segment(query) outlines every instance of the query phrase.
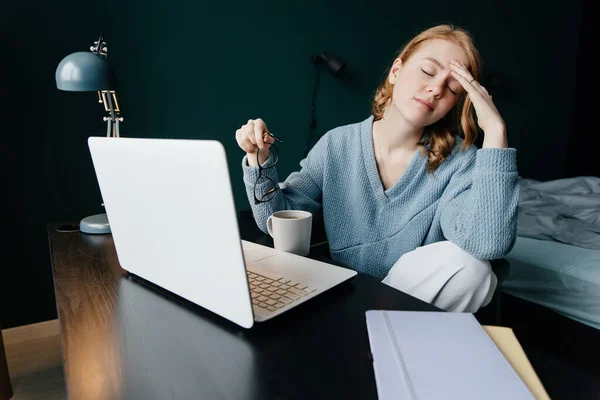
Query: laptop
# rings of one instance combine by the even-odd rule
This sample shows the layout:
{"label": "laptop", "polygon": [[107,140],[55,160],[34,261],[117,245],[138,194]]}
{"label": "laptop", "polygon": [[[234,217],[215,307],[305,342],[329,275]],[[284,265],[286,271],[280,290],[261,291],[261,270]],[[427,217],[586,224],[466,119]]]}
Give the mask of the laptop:
{"label": "laptop", "polygon": [[245,328],[251,328],[254,323],[268,320],[295,307],[356,275],[355,271],[241,240],[225,149],[220,142],[212,140],[157,139],[90,137],[88,143],[105,208],[110,224],[119,263],[126,271],[188,300]]}

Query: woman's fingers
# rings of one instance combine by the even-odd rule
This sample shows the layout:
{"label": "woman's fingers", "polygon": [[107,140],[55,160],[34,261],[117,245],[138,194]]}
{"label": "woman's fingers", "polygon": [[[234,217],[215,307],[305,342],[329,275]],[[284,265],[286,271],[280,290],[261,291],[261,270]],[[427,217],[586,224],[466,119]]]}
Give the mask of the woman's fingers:
{"label": "woman's fingers", "polygon": [[254,122],[250,119],[247,124],[243,125],[236,133],[236,137],[239,145],[246,153],[252,154],[256,152],[258,148],[254,135]]}
{"label": "woman's fingers", "polygon": [[452,66],[452,76],[460,83],[468,94],[472,94],[475,90],[474,86],[470,83],[468,79],[464,76],[462,72],[458,71],[455,66]]}
{"label": "woman's fingers", "polygon": [[472,76],[465,66],[458,62],[452,61],[450,66],[452,74],[463,87],[468,94],[477,116],[477,123],[484,132],[503,131],[504,122],[493,102],[491,97],[488,92],[487,89],[474,80]]}
{"label": "woman's fingers", "polygon": [[260,149],[268,149],[274,141],[273,137],[269,135],[267,126],[261,118],[255,120],[249,119],[248,122],[236,131],[236,140],[238,143],[239,147],[247,153],[253,154]]}
{"label": "woman's fingers", "polygon": [[258,148],[255,144],[250,141],[250,137],[246,136],[243,141],[241,146],[242,148],[246,153],[253,154],[258,150]]}
{"label": "woman's fingers", "polygon": [[453,75],[470,95],[475,91],[482,95],[489,95],[483,86],[480,85],[478,81],[476,81],[465,65],[453,59],[449,67],[452,69]]}
{"label": "woman's fingers", "polygon": [[265,147],[264,136],[267,132],[265,123],[260,118],[256,120],[255,119],[253,126],[254,139],[259,149],[263,149]]}

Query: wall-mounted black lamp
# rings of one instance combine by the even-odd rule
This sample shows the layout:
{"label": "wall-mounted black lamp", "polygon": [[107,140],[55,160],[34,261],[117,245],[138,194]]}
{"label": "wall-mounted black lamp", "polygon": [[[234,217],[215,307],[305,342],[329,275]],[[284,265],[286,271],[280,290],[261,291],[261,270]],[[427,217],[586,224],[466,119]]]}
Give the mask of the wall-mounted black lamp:
{"label": "wall-mounted black lamp", "polygon": [[320,80],[320,70],[319,66],[323,65],[332,76],[337,77],[345,66],[345,62],[338,58],[325,52],[322,52],[318,54],[311,56],[310,61],[315,65],[315,80],[313,88],[311,107],[311,113],[308,139],[305,148],[304,157],[306,157],[311,148],[319,138],[313,139],[314,132],[317,124],[315,115],[317,94]]}

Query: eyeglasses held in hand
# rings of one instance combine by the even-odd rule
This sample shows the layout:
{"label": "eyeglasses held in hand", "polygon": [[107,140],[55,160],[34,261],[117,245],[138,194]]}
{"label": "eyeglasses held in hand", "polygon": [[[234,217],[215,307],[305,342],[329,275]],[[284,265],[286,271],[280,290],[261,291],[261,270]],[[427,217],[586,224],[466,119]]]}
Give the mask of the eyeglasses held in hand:
{"label": "eyeglasses held in hand", "polygon": [[[260,162],[260,151],[257,151],[257,162],[259,170],[259,174],[254,184],[254,201],[256,205],[272,200],[279,188],[277,184],[270,178],[264,174],[264,170],[266,170],[275,167],[279,159],[279,151],[273,142],[269,149],[271,155],[268,160],[270,160],[269,165],[263,167]],[[264,133],[278,142],[283,143],[281,139],[269,132]],[[256,194],[259,192],[264,193],[261,195]]]}

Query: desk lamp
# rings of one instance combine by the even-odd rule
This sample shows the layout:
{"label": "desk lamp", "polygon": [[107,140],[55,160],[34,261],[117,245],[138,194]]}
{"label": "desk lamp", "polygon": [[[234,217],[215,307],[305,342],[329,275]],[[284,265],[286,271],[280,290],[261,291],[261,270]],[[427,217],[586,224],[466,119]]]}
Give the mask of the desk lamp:
{"label": "desk lamp", "polygon": [[[72,53],[64,58],[59,64],[55,73],[56,85],[59,90],[79,92],[97,91],[99,103],[103,104],[108,115],[102,119],[107,122],[107,137],[120,137],[119,128],[119,123],[123,121],[115,92],[117,85],[115,73],[106,60],[108,51],[102,33],[98,40],[90,47],[90,51]],[[84,233],[97,234],[111,233],[107,215],[103,213],[90,216],[81,220],[79,229]]]}

